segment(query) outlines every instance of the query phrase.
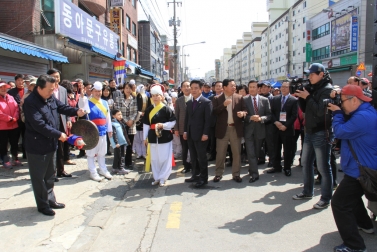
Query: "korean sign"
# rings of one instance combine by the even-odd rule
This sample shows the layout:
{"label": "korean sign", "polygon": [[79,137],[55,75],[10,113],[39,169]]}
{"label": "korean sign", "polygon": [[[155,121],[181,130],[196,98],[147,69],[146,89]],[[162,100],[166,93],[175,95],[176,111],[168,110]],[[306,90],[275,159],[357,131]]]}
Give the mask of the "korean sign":
{"label": "korean sign", "polygon": [[91,45],[109,53],[116,55],[118,51],[118,44],[119,36],[109,29],[106,26],[95,19],[75,5],[69,0],[55,0],[55,33],[64,36],[69,37],[80,42],[83,42]]}
{"label": "korean sign", "polygon": [[338,18],[331,21],[331,52],[339,51],[347,49],[351,48],[350,47],[350,42],[351,36],[350,32],[351,28],[351,17],[357,15],[357,9],[354,10]]}
{"label": "korean sign", "polygon": [[352,16],[351,19],[351,24],[350,29],[351,34],[350,43],[350,51],[357,51],[358,47],[358,18],[356,16]]}
{"label": "korean sign", "polygon": [[123,7],[124,5],[124,0],[111,0],[110,2],[110,6],[113,7]]}
{"label": "korean sign", "polygon": [[119,37],[120,35],[120,43],[121,43],[122,25],[122,16],[121,9],[119,8],[114,8],[110,10],[110,16],[111,30],[115,32],[114,33],[118,34]]}

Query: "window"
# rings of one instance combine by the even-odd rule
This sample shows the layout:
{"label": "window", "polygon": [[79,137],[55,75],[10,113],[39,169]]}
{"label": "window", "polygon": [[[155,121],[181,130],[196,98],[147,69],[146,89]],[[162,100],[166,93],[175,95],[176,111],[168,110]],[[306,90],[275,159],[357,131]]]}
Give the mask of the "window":
{"label": "window", "polygon": [[156,53],[156,39],[153,33],[151,33],[151,37],[150,42],[151,40],[151,46],[150,44],[151,48],[151,51],[155,53]]}
{"label": "window", "polygon": [[307,5],[306,1],[304,1],[303,6],[303,8],[306,8]]}
{"label": "window", "polygon": [[293,56],[296,56],[296,52],[294,50],[292,53]]}
{"label": "window", "polygon": [[136,50],[133,50],[133,59],[132,60],[136,63],[137,63]]}
{"label": "window", "polygon": [[303,32],[303,38],[305,38],[305,32]]}
{"label": "window", "polygon": [[125,57],[126,56],[125,53],[125,44],[126,43],[122,42],[122,46],[121,50],[122,52],[122,56]]}
{"label": "window", "polygon": [[136,9],[136,0],[131,0],[132,4],[132,7],[133,5]]}
{"label": "window", "polygon": [[322,59],[327,58],[331,55],[329,54],[330,48],[330,46],[325,46],[327,47],[318,48],[320,49],[313,50],[312,55],[313,61]]}
{"label": "window", "polygon": [[136,38],[136,25],[133,21],[132,24],[132,33]]}
{"label": "window", "polygon": [[127,47],[127,59],[130,60],[131,60],[131,48],[129,47]]}
{"label": "window", "polygon": [[127,14],[126,17],[126,26],[127,30],[131,30],[131,23],[130,18]]}
{"label": "window", "polygon": [[306,21],[306,17],[303,17],[303,23],[307,22]]}
{"label": "window", "polygon": [[293,30],[295,30],[295,24],[293,24],[292,27]]}
{"label": "window", "polygon": [[295,10],[293,10],[292,15],[295,16]]}
{"label": "window", "polygon": [[325,24],[317,28],[312,30],[312,40],[314,40],[318,39],[322,37],[330,34],[330,24],[328,23]]}
{"label": "window", "polygon": [[[55,24],[54,20],[55,16],[54,7],[54,1],[52,0],[42,0],[42,6],[43,12],[41,13],[42,17],[42,25],[45,30],[54,30],[55,28]],[[49,22],[51,26],[48,26],[46,21],[45,20],[46,18],[48,22]]]}
{"label": "window", "polygon": [[307,52],[306,51],[306,47],[303,47],[303,53]]}

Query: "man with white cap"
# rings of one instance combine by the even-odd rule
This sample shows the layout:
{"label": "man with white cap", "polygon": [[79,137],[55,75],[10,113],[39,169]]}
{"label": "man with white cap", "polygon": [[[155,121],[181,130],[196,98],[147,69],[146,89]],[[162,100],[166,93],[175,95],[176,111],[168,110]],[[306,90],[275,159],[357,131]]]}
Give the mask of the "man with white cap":
{"label": "man with white cap", "polygon": [[[112,136],[112,127],[110,113],[109,108],[107,102],[101,99],[103,84],[97,81],[93,84],[92,93],[92,97],[88,99],[88,97],[80,97],[79,102],[79,108],[83,108],[87,113],[88,111],[89,120],[93,122],[97,126],[99,133],[99,141],[96,147],[90,150],[86,150],[89,172],[90,170],[90,178],[95,181],[101,181],[102,179],[99,174],[103,176],[108,179],[112,179],[112,176],[107,169],[105,162],[105,156],[107,149],[106,133],[108,134],[110,139]],[[97,159],[100,169],[98,173],[95,165],[94,158],[97,155]]]}
{"label": "man with white cap", "polygon": [[148,147],[146,165],[146,171],[148,171],[150,165],[152,168],[153,176],[155,180],[152,185],[160,184],[160,186],[164,186],[166,181],[169,177],[172,169],[172,144],[173,136],[171,130],[174,127],[176,120],[174,113],[169,107],[162,103],[163,97],[163,86],[159,84],[154,84],[151,89],[152,100],[154,105],[147,108],[143,118],[143,135],[145,143]]}

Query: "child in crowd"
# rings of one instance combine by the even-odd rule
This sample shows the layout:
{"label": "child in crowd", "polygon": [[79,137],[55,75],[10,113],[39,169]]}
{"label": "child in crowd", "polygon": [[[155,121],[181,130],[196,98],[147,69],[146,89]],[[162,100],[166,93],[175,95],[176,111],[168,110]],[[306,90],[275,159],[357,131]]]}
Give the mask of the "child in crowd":
{"label": "child in crowd", "polygon": [[130,143],[126,127],[126,124],[123,119],[121,111],[115,108],[112,112],[112,118],[113,116],[112,122],[113,134],[110,140],[112,146],[114,150],[113,169],[114,174],[124,175],[130,172],[124,169],[125,164],[124,159],[125,153],[125,149]]}

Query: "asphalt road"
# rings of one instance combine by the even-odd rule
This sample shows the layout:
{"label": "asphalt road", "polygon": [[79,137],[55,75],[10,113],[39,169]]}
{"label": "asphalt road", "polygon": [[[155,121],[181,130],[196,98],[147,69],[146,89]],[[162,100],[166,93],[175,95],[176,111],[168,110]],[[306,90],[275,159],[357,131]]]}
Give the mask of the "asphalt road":
{"label": "asphalt road", "polygon": [[[260,180],[252,184],[248,183],[247,166],[242,168],[243,183],[237,183],[231,179],[230,168],[226,167],[226,175],[219,183],[209,182],[205,188],[197,189],[190,183],[184,183],[184,179],[190,176],[180,173],[180,161],[173,172],[166,187],[151,186],[151,174],[140,174],[133,172],[126,176],[116,176],[110,181],[105,180],[99,183],[89,180],[85,159],[76,160],[77,166],[67,166],[66,170],[76,176],[71,179],[63,179],[55,185],[55,190],[58,200],[66,204],[66,209],[56,210],[56,217],[48,217],[37,213],[28,175],[27,164],[9,171],[0,168],[0,251],[180,251],[328,251],[332,251],[333,247],[342,243],[333,219],[331,208],[321,210],[311,209],[319,199],[319,186],[315,187],[315,199],[300,201],[292,200],[292,196],[302,191],[302,172],[300,167],[293,167],[291,178],[282,174],[264,174],[265,165],[260,166]],[[362,233],[369,252],[377,250],[377,236]],[[209,172],[211,180],[214,174],[214,167],[212,161]],[[107,158],[107,163],[110,168],[111,158]]]}

